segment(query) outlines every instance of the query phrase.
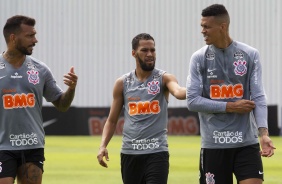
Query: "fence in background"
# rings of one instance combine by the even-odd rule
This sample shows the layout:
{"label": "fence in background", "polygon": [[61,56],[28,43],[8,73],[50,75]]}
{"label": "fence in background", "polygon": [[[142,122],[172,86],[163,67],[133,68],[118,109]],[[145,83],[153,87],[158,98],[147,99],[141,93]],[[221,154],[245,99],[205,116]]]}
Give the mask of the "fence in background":
{"label": "fence in background", "polygon": [[[59,112],[53,107],[43,107],[42,111],[43,115],[44,124],[46,135],[101,135],[103,128],[105,122],[109,113],[110,108],[81,108],[71,107],[68,111],[63,113]],[[193,112],[189,112],[187,108],[169,108],[168,111],[169,120],[168,123],[168,135],[200,135],[200,131],[199,120],[197,113]],[[280,135],[280,129],[278,126],[278,110],[277,106],[268,106],[268,113],[269,131],[270,135],[275,136]],[[122,135],[123,123],[124,123],[123,112],[122,112],[117,124],[115,135]]]}

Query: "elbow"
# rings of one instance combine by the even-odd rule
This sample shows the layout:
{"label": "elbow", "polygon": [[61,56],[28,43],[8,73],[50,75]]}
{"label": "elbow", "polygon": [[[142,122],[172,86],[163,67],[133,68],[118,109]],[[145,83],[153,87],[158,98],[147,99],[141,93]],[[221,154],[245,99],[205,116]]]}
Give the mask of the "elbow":
{"label": "elbow", "polygon": [[191,111],[196,111],[194,107],[192,106],[194,105],[187,105],[188,110]]}
{"label": "elbow", "polygon": [[63,112],[67,112],[69,108],[63,108],[59,111]]}
{"label": "elbow", "polygon": [[65,112],[69,110],[70,106],[56,106],[56,109],[61,112]]}
{"label": "elbow", "polygon": [[52,102],[54,106],[55,106],[57,110],[61,112],[65,112],[69,110],[67,109],[69,109],[71,105],[71,101],[63,101],[61,98],[57,100],[53,102]]}
{"label": "elbow", "polygon": [[189,111],[196,111],[195,108],[195,106],[192,102],[192,101],[187,100],[187,107]]}

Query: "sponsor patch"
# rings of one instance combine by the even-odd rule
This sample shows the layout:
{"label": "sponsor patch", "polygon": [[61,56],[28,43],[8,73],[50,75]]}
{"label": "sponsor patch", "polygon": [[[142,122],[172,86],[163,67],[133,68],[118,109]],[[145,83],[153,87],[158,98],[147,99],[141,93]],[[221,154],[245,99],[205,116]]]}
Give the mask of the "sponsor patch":
{"label": "sponsor patch", "polygon": [[21,79],[23,77],[16,72],[14,75],[11,75],[11,78],[16,79]]}
{"label": "sponsor patch", "polygon": [[206,59],[209,60],[214,60],[215,58],[215,54],[213,53],[207,53],[206,55]]}
{"label": "sponsor patch", "polygon": [[241,59],[245,56],[244,55],[241,51],[236,51],[234,54],[234,58],[237,59]]}
{"label": "sponsor patch", "polygon": [[246,74],[247,72],[246,62],[247,63],[245,60],[237,60],[239,61],[235,61],[233,64],[235,67],[234,71],[236,75],[238,75],[242,76]]}
{"label": "sponsor patch", "polygon": [[243,85],[242,84],[228,85],[222,85],[212,84],[214,85],[210,85],[210,98],[213,99],[227,99],[238,98],[242,98],[244,93]]}
{"label": "sponsor patch", "polygon": [[38,77],[39,72],[35,70],[31,70],[27,71],[29,83],[35,84],[33,85],[39,84],[39,75]]}
{"label": "sponsor patch", "polygon": [[162,72],[158,72],[160,73],[155,74],[152,78],[155,80],[161,77],[162,76]]}
{"label": "sponsor patch", "polygon": [[36,68],[35,65],[30,62],[29,61],[26,65],[28,69],[30,69],[34,70]]}
{"label": "sponsor patch", "polygon": [[134,79],[130,77],[127,77],[125,80],[126,83],[133,83],[134,81]]}
{"label": "sponsor patch", "polygon": [[146,89],[144,82],[143,84],[142,84],[136,88],[140,89]]}
{"label": "sponsor patch", "polygon": [[135,150],[149,150],[147,149],[153,150],[157,148],[159,148],[160,142],[159,144],[159,139],[157,138],[154,138],[150,139],[142,139],[136,140],[138,139],[132,139],[131,141],[132,145],[132,149]]}
{"label": "sponsor patch", "polygon": [[5,63],[2,63],[1,61],[0,65],[0,69],[4,69],[6,67]]}
{"label": "sponsor patch", "polygon": [[213,78],[217,78],[217,75],[214,74],[214,72],[209,72],[207,76],[207,78],[210,78],[208,79]]}
{"label": "sponsor patch", "polygon": [[[25,94],[23,93],[21,94],[13,94],[15,95],[10,94],[6,94],[2,96],[3,101],[3,105],[4,109],[8,109],[23,108],[30,107],[30,108],[34,107],[35,103],[35,95],[32,93]],[[7,91],[8,93],[8,90]]]}
{"label": "sponsor patch", "polygon": [[11,146],[16,147],[25,146],[29,145],[29,146],[38,144],[38,138],[37,134],[32,132],[31,134],[21,133],[23,134],[10,134],[10,140]]}
{"label": "sponsor patch", "polygon": [[159,101],[157,100],[155,100],[151,102],[149,101],[131,102],[128,103],[129,111],[130,112],[128,112],[130,116],[140,115],[151,114],[158,114],[161,110],[159,105]]}
{"label": "sponsor patch", "polygon": [[213,143],[220,144],[231,144],[242,143],[243,141],[243,132],[235,131],[237,132],[228,131],[224,131],[222,132],[218,131],[214,131],[213,133],[213,137],[215,142]]}
{"label": "sponsor patch", "polygon": [[128,97],[128,101],[140,101],[142,99],[138,96],[135,97],[136,96],[134,96],[132,97]]}
{"label": "sponsor patch", "polygon": [[224,80],[216,79],[211,79],[210,82],[210,84],[223,84],[225,81]]}

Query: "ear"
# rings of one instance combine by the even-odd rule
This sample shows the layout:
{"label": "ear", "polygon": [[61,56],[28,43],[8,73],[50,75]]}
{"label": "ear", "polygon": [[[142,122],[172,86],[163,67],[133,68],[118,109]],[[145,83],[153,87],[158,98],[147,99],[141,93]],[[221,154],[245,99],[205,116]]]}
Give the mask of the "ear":
{"label": "ear", "polygon": [[134,50],[132,50],[132,55],[135,59],[136,57],[136,51]]}
{"label": "ear", "polygon": [[13,43],[14,44],[16,40],[16,35],[14,34],[10,34],[9,39],[9,43]]}
{"label": "ear", "polygon": [[227,23],[222,23],[221,25],[221,29],[226,31],[227,29]]}

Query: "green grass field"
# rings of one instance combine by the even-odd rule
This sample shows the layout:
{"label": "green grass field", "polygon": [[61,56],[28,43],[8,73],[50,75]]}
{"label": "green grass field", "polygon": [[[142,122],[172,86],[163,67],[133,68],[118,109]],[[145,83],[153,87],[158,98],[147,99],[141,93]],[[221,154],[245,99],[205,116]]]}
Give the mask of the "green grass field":
{"label": "green grass field", "polygon": [[[121,136],[114,136],[109,145],[108,148],[110,159],[108,163],[109,168],[104,168],[99,165],[96,158],[101,137],[99,136],[46,136],[46,142],[45,155],[46,159],[44,168],[43,183],[48,184],[122,184],[120,172],[120,158]],[[170,162],[170,170],[168,184],[198,184],[198,166],[200,143],[200,136],[169,136]],[[282,184],[282,137],[271,137],[277,149],[273,158],[263,158],[266,184]]]}

